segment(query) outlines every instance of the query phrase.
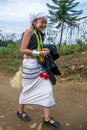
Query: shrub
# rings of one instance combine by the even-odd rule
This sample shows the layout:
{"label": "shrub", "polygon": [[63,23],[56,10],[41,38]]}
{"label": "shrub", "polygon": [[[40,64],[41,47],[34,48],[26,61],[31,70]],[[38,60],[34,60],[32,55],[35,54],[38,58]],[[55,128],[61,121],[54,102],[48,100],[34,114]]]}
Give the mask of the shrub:
{"label": "shrub", "polygon": [[64,55],[76,53],[80,52],[85,51],[87,50],[87,44],[85,43],[80,43],[76,44],[72,44],[70,45],[64,44],[62,45],[59,51],[61,55]]}
{"label": "shrub", "polygon": [[20,50],[20,46],[16,44],[10,44],[12,43],[8,44],[6,48],[5,49],[5,56],[8,57],[20,57],[21,53]]}

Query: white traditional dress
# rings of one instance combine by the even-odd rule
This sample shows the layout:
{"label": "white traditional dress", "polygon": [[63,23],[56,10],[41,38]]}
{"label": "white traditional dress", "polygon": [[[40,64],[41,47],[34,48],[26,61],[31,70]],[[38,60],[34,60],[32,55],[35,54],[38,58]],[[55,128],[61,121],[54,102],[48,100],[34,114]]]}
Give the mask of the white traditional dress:
{"label": "white traditional dress", "polygon": [[[55,105],[55,103],[53,95],[53,90],[52,85],[50,79],[46,79],[42,78],[39,76],[40,72],[41,72],[45,73],[46,71],[43,64],[40,63],[37,58],[31,58],[33,57],[27,58],[26,57],[23,59],[23,63],[22,78],[22,87],[23,87],[22,91],[20,95],[19,102],[19,104],[33,104],[40,105],[46,107],[50,107],[54,105]],[[36,49],[37,47],[37,40],[35,35],[34,33],[31,37],[28,48],[32,50]],[[39,17],[43,16],[43,13],[38,15],[41,16]],[[33,20],[35,19],[35,15],[33,19]],[[38,19],[38,16],[37,17]]]}

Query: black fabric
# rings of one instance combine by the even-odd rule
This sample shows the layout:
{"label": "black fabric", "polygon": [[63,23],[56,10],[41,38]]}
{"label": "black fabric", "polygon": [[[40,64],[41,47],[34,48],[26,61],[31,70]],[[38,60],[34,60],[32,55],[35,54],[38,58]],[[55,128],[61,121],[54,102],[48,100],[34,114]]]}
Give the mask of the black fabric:
{"label": "black fabric", "polygon": [[34,33],[31,37],[27,48],[32,50],[37,48],[38,43],[37,42],[36,35]]}
{"label": "black fabric", "polygon": [[46,55],[45,61],[45,65],[47,72],[50,76],[51,83],[54,85],[56,84],[56,80],[55,75],[61,75],[61,73],[58,68],[56,64],[54,62],[51,56],[49,54],[47,57]]}
{"label": "black fabric", "polygon": [[50,49],[50,55],[46,56],[45,61],[45,66],[47,70],[47,72],[50,76],[51,83],[54,85],[56,84],[56,80],[55,75],[61,75],[61,73],[58,68],[54,61],[58,59],[59,57],[59,56],[56,46],[53,44],[46,44],[45,43],[44,48],[46,48]]}
{"label": "black fabric", "polygon": [[[34,34],[33,33],[31,37],[27,48],[33,50],[33,49],[37,49],[38,42],[37,41],[35,33]],[[40,32],[42,39],[43,42],[44,40],[44,38],[45,34],[41,32]],[[25,32],[23,32],[22,39],[20,40],[22,40]]]}
{"label": "black fabric", "polygon": [[52,58],[54,61],[59,58],[59,53],[58,55],[57,47],[53,44],[44,44],[44,48],[46,48],[50,49],[50,54]]}
{"label": "black fabric", "polygon": [[[28,47],[28,49],[32,49],[30,50],[36,49],[38,44],[37,39],[35,34],[33,34],[30,39]],[[42,38],[42,41],[44,41],[44,35],[41,31],[40,33]]]}

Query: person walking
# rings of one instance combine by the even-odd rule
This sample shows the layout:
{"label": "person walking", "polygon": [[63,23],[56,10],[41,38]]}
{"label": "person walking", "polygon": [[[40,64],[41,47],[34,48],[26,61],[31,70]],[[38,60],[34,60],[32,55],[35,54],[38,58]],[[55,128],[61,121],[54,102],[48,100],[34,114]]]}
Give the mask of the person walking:
{"label": "person walking", "polygon": [[47,17],[45,13],[43,12],[38,12],[40,13],[34,12],[36,13],[30,13],[29,20],[29,26],[24,33],[22,40],[21,49],[21,53],[25,54],[24,55],[24,57],[22,67],[22,86],[23,88],[19,98],[19,104],[17,110],[17,116],[24,121],[30,121],[31,119],[29,115],[24,111],[24,108],[26,104],[31,104],[43,106],[43,112],[44,114],[43,121],[45,124],[49,124],[55,127],[60,127],[60,124],[57,120],[56,122],[52,116],[51,118],[50,108],[55,105],[55,101],[53,95],[53,90],[52,85],[50,80],[50,76],[47,72],[44,63],[45,65],[45,57],[50,54],[50,50],[46,48],[43,47],[43,44],[44,36],[43,32],[46,27],[47,23]]}

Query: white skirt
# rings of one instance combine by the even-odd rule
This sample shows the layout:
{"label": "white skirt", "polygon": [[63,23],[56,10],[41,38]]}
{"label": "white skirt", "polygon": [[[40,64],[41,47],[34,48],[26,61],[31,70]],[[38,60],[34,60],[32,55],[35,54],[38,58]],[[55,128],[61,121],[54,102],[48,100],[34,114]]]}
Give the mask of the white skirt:
{"label": "white skirt", "polygon": [[20,95],[19,102],[19,104],[33,104],[40,105],[46,107],[50,107],[54,105],[55,105],[55,100],[54,102],[53,94],[52,85],[49,79],[45,79],[40,77],[39,75],[40,71],[43,72],[45,72],[45,68],[44,70],[43,65],[42,65],[37,62],[37,59],[24,59],[23,61],[23,65],[22,80],[22,85],[23,89]]}

